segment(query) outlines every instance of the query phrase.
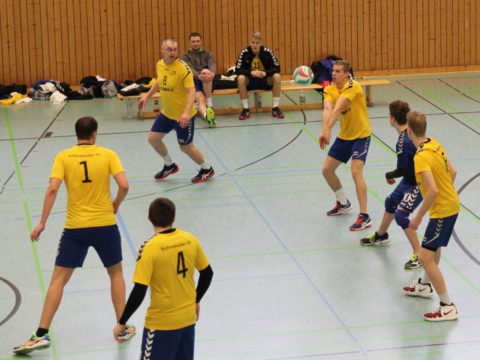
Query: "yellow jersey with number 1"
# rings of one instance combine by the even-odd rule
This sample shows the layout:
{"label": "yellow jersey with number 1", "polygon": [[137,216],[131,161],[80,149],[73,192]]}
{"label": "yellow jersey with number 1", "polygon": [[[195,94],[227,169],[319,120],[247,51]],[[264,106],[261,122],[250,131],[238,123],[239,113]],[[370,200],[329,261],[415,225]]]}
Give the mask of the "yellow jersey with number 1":
{"label": "yellow jersey with number 1", "polygon": [[110,191],[110,177],[124,171],[123,167],[117,154],[109,149],[95,145],[84,144],[75,146],[60,152],[55,158],[50,177],[59,179],[65,182],[68,196],[66,222],[65,227],[70,229],[114,225],[116,221]]}

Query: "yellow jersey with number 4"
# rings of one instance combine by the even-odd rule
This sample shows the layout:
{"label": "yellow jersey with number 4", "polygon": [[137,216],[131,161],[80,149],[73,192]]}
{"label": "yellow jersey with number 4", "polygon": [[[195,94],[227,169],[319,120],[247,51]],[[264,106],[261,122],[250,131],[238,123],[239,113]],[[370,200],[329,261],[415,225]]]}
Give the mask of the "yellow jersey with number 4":
{"label": "yellow jersey with number 4", "polygon": [[424,198],[427,190],[421,176],[421,172],[431,171],[433,175],[439,193],[433,205],[429,210],[429,214],[430,218],[442,218],[451,216],[459,213],[460,207],[459,196],[453,184],[452,176],[449,170],[447,156],[441,144],[433,138],[429,138],[428,140],[420,145],[414,157],[415,171],[415,176],[422,195]]}
{"label": "yellow jersey with number 4", "polygon": [[157,234],[143,244],[139,250],[134,277],[134,283],[150,286],[150,305],[146,313],[145,327],[151,330],[173,330],[183,328],[195,324],[196,320],[196,289],[194,279],[194,269],[202,270],[208,267],[209,262],[198,240],[194,235],[179,229],[174,229]]}
{"label": "yellow jersey with number 4", "polygon": [[110,191],[110,177],[124,171],[122,164],[117,154],[109,149],[95,145],[77,145],[61,152],[56,156],[50,177],[59,179],[65,182],[68,197],[66,222],[65,227],[70,229],[114,225],[116,221]]}
{"label": "yellow jersey with number 4", "polygon": [[[157,77],[157,83],[159,87],[162,104],[162,113],[167,117],[178,122],[185,109],[188,99],[188,89],[194,87],[193,74],[187,63],[179,59],[174,60],[171,64],[166,64],[163,59],[156,63]],[[196,111],[193,106],[189,117],[191,118],[195,115]]]}

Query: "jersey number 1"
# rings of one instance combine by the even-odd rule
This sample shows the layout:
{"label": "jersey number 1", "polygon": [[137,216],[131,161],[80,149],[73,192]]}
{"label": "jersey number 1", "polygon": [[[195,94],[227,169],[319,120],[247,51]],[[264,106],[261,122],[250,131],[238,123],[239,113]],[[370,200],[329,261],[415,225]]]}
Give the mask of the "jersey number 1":
{"label": "jersey number 1", "polygon": [[183,251],[181,251],[178,253],[177,264],[177,275],[178,275],[182,274],[184,279],[186,276],[186,274],[188,270],[185,266],[185,261]]}
{"label": "jersey number 1", "polygon": [[79,164],[83,165],[84,169],[84,176],[85,176],[83,180],[82,179],[82,183],[89,183],[93,181],[88,177],[88,172],[87,161],[83,161],[79,163]]}

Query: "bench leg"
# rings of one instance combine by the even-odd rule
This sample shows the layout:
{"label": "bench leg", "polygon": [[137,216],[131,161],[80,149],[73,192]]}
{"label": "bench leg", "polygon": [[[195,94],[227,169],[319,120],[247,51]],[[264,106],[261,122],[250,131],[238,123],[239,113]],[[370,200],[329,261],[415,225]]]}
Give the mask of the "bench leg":
{"label": "bench leg", "polygon": [[366,89],[365,95],[366,99],[366,103],[368,107],[372,107],[373,105],[373,98],[371,92],[371,86],[367,86],[365,87]]}

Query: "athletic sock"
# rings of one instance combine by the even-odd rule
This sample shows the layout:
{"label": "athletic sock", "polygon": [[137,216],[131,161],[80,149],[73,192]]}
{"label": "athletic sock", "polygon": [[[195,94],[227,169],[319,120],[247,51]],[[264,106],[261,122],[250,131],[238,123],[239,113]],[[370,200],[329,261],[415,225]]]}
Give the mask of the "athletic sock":
{"label": "athletic sock", "polygon": [[451,305],[452,303],[449,297],[448,291],[444,292],[446,293],[440,294],[439,295],[440,301],[445,304],[447,305]]}
{"label": "athletic sock", "polygon": [[280,97],[273,97],[273,106],[271,107],[276,108],[274,107],[279,107],[280,99]]}
{"label": "athletic sock", "polygon": [[243,99],[241,100],[242,108],[244,109],[248,109],[249,107],[248,99]]}
{"label": "athletic sock", "polygon": [[339,201],[341,205],[345,205],[347,203],[347,199],[346,194],[343,188],[341,188],[336,191],[335,190],[335,194],[337,201]]}
{"label": "athletic sock", "polygon": [[163,156],[163,159],[166,165],[169,166],[173,164],[173,161],[169,154],[165,155],[167,156]]}
{"label": "athletic sock", "polygon": [[36,332],[35,335],[38,337],[42,337],[47,334],[48,334],[49,329],[41,328],[39,327]]}
{"label": "athletic sock", "polygon": [[210,98],[206,98],[207,107],[213,107],[212,98],[213,97],[208,97]]}

